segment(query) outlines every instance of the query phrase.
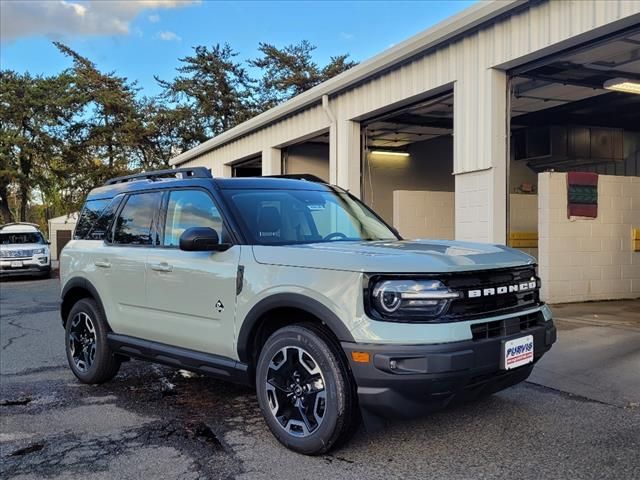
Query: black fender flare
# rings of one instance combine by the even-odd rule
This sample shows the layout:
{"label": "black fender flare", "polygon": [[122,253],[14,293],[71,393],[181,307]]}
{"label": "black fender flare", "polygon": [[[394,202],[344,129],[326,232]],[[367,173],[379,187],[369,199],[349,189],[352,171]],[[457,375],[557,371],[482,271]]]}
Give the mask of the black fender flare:
{"label": "black fender flare", "polygon": [[260,318],[266,313],[274,309],[281,308],[295,308],[306,312],[320,319],[341,342],[356,342],[344,322],[327,307],[318,301],[302,294],[290,293],[275,294],[260,301],[249,311],[243,322],[237,338],[237,350],[240,361],[247,363],[251,358],[250,345],[251,336],[258,324]]}
{"label": "black fender flare", "polygon": [[[67,320],[65,313],[70,306],[66,304],[65,300],[72,289],[76,288],[80,288],[88,292],[98,305],[104,319],[108,323],[104,306],[96,288],[90,281],[82,277],[76,277],[69,280],[64,286],[61,293],[60,312],[63,325],[64,326]],[[110,331],[112,329],[108,327]]]}

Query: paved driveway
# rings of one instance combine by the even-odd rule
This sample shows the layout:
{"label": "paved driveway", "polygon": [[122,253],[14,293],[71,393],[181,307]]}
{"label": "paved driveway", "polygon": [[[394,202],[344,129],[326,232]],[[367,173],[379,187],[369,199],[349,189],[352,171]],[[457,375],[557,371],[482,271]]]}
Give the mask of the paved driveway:
{"label": "paved driveway", "polygon": [[[146,479],[196,479],[200,478],[281,479],[500,478],[536,479],[545,478],[640,478],[640,410],[637,406],[640,379],[632,366],[639,365],[639,302],[628,303],[629,325],[613,321],[601,326],[591,311],[565,314],[565,307],[559,308],[559,342],[537,368],[533,380],[470,405],[409,422],[398,422],[373,435],[360,430],[349,444],[326,456],[306,457],[288,452],[274,440],[261,419],[254,394],[248,389],[135,361],[126,363],[114,381],[101,386],[80,385],[67,368],[63,348],[63,333],[57,311],[58,280],[0,282],[0,382],[0,466],[3,478],[22,479]],[[617,375],[628,375],[621,382]]]}

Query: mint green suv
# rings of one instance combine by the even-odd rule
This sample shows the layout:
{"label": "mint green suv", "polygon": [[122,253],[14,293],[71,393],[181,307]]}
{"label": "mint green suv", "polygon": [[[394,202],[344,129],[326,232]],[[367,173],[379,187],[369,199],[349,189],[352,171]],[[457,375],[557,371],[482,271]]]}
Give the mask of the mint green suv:
{"label": "mint green suv", "polygon": [[66,351],[70,368],[82,383],[101,383],[114,378],[123,360],[136,357],[255,387],[263,417],[277,439],[292,450],[307,454],[321,454],[346,438],[361,419],[367,427],[378,427],[383,419],[414,416],[504,389],[528,378],[534,365],[557,339],[549,308],[541,302],[533,258],[504,246],[446,241],[406,241],[363,203],[345,191],[309,176],[215,179],[204,167],[153,172],[113,179],[89,193],[73,237],[61,253],[62,321],[66,331]]}

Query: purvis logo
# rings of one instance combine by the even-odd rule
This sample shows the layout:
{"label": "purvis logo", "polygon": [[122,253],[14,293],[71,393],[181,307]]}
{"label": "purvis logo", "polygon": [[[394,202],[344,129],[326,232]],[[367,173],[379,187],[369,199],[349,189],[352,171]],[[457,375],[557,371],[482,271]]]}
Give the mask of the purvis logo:
{"label": "purvis logo", "polygon": [[537,289],[537,282],[533,277],[530,281],[517,284],[507,285],[503,286],[480,289],[468,290],[468,298],[476,298],[486,296],[491,296],[509,293],[514,293]]}

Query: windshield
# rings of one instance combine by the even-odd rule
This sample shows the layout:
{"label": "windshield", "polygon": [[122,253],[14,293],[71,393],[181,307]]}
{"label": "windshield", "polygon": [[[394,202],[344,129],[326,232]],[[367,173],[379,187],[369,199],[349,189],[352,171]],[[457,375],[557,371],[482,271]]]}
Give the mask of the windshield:
{"label": "windshield", "polygon": [[340,241],[352,241],[397,240],[396,236],[387,225],[362,203],[346,193],[330,191],[288,190],[246,190],[223,190],[224,194],[242,225],[248,237],[256,244],[275,245]]}
{"label": "windshield", "polygon": [[42,236],[39,232],[26,232],[22,233],[0,233],[0,245],[27,244],[43,244],[44,240]]}

